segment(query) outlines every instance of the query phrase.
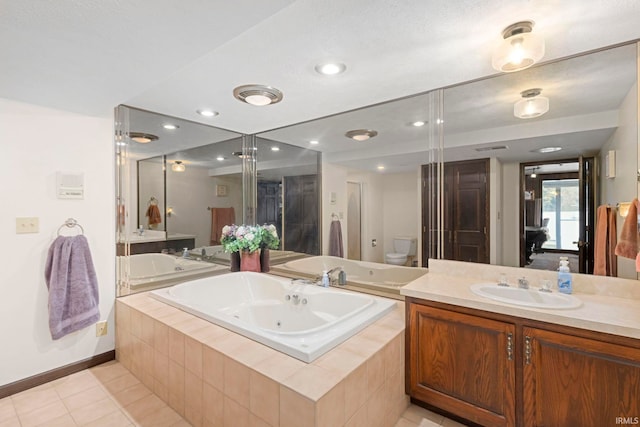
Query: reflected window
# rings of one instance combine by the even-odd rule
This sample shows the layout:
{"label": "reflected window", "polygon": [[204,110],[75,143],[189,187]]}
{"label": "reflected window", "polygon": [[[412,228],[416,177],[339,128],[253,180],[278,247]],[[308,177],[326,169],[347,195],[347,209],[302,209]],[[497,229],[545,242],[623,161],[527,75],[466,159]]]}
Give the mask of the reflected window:
{"label": "reflected window", "polygon": [[546,180],[542,179],[542,216],[543,220],[542,225],[547,228],[548,239],[541,247],[549,249],[579,250],[576,243],[579,239],[579,179]]}

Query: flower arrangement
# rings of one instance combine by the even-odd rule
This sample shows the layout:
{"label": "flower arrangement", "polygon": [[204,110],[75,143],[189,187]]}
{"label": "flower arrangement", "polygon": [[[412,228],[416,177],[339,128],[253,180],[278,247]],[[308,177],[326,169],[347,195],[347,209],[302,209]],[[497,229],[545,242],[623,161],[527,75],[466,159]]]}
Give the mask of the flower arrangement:
{"label": "flower arrangement", "polygon": [[254,226],[242,225],[238,226],[233,224],[231,225],[225,225],[222,230],[221,242],[225,252],[239,252],[243,251],[254,252],[261,248],[275,249],[279,247],[279,240],[276,229],[274,225]]}

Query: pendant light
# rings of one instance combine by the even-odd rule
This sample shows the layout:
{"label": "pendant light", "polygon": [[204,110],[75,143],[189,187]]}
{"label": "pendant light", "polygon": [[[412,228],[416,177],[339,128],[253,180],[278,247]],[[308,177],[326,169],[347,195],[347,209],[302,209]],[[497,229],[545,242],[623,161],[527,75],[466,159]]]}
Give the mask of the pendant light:
{"label": "pendant light", "polygon": [[514,116],[522,119],[526,119],[538,117],[549,111],[549,99],[545,97],[540,96],[542,89],[538,88],[530,89],[521,92],[522,99],[514,104]]}
{"label": "pendant light", "polygon": [[538,62],[544,56],[545,50],[545,44],[543,38],[531,32],[534,25],[533,21],[522,21],[511,25],[503,30],[503,40],[495,51],[492,57],[492,65],[494,69],[504,72],[513,72],[528,68]]}

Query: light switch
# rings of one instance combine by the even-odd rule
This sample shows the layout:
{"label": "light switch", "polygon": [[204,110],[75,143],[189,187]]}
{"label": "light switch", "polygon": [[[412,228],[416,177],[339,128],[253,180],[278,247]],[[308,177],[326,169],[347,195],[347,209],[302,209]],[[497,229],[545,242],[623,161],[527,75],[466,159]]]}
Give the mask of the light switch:
{"label": "light switch", "polygon": [[16,234],[33,233],[39,233],[39,217],[17,217],[16,220]]}

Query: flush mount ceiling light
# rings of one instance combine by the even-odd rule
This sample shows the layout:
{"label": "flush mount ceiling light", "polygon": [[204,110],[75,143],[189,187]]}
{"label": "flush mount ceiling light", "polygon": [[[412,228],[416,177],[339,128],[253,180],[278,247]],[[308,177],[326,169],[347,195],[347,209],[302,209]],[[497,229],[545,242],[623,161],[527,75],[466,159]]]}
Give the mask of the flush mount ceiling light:
{"label": "flush mount ceiling light", "polygon": [[538,117],[549,111],[549,99],[540,95],[542,90],[538,88],[533,89],[529,89],[521,92],[522,99],[514,104],[514,115],[519,118],[526,119]]}
{"label": "flush mount ceiling light", "polygon": [[223,156],[220,156],[216,157],[216,160],[220,161],[224,161],[225,159],[225,157]]}
{"label": "flush mount ceiling light", "polygon": [[314,145],[318,145],[319,143],[319,141],[317,140],[311,140],[310,139],[309,144]]}
{"label": "flush mount ceiling light", "polygon": [[340,74],[346,70],[346,65],[342,63],[326,63],[322,64],[315,65],[315,71],[321,74],[330,76]]}
{"label": "flush mount ceiling light", "polygon": [[346,137],[353,139],[357,141],[365,141],[378,135],[378,132],[374,130],[362,129],[356,130],[351,130],[345,133]]}
{"label": "flush mount ceiling light", "polygon": [[529,67],[536,63],[544,56],[545,50],[545,44],[543,38],[533,34],[532,30],[534,25],[533,21],[522,21],[513,24],[504,29],[502,34],[503,40],[495,51],[492,57],[492,65],[494,69],[504,72],[512,72],[521,70]]}
{"label": "flush mount ceiling light", "polygon": [[243,102],[257,106],[264,106],[274,104],[280,102],[283,98],[282,92],[275,88],[268,86],[252,84],[250,85],[245,85],[237,87],[233,90],[234,97]]}
{"label": "flush mount ceiling light", "polygon": [[163,128],[167,130],[175,130],[179,128],[179,126],[171,123],[167,123],[163,125]]}
{"label": "flush mount ceiling light", "polygon": [[421,127],[425,125],[427,123],[424,121],[416,121],[411,124],[415,127]]}
{"label": "flush mount ceiling light", "polygon": [[280,148],[276,146],[272,146],[274,147],[271,147],[271,151],[278,152],[276,151],[280,151]]}
{"label": "flush mount ceiling light", "polygon": [[181,161],[175,160],[171,167],[172,171],[177,172],[184,172],[185,170],[186,169],[184,164]]}
{"label": "flush mount ceiling light", "polygon": [[196,111],[199,114],[205,117],[214,117],[220,114],[216,111],[215,111],[208,109],[200,109]]}
{"label": "flush mount ceiling light", "polygon": [[531,152],[542,153],[549,153],[556,152],[562,150],[562,147],[542,147],[544,148],[534,149],[536,150],[531,150]]}
{"label": "flush mount ceiling light", "polygon": [[139,132],[131,132],[130,131],[129,136],[133,141],[143,144],[145,144],[159,139],[158,136],[151,134]]}

